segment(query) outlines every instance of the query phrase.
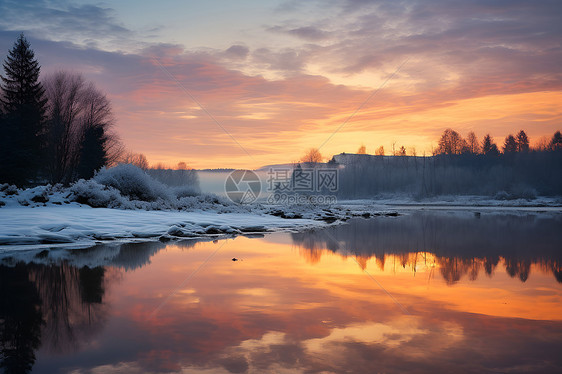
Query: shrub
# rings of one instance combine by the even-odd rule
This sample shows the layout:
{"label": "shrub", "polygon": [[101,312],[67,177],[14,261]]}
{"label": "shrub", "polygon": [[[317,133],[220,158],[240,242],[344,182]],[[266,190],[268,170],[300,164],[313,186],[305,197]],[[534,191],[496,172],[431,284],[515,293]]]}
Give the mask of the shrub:
{"label": "shrub", "polygon": [[128,207],[131,208],[132,204],[127,199],[122,197],[118,190],[112,187],[108,187],[98,183],[93,180],[86,180],[82,179],[72,184],[70,190],[73,195],[71,199],[79,203],[89,205],[93,207],[122,208]]}
{"label": "shrub", "polygon": [[115,188],[124,196],[128,197],[132,200],[137,200],[151,202],[161,199],[165,201],[169,201],[173,199],[167,187],[149,176],[141,169],[131,164],[121,164],[112,168],[102,168],[93,179],[97,182],[106,186]]}
{"label": "shrub", "polygon": [[200,195],[200,191],[195,187],[187,185],[185,186],[177,187],[173,187],[172,190],[175,196],[179,199],[183,197],[192,197]]}

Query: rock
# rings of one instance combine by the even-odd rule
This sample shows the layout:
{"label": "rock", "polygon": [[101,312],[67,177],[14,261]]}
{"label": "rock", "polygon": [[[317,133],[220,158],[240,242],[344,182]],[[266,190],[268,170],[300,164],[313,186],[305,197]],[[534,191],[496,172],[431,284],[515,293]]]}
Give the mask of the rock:
{"label": "rock", "polygon": [[38,203],[45,203],[49,201],[49,200],[48,196],[44,193],[42,194],[36,195],[31,198],[32,201]]}
{"label": "rock", "polygon": [[41,258],[39,259],[47,258],[49,253],[49,251],[47,250],[43,250],[41,251],[34,256],[37,258]]}
{"label": "rock", "polygon": [[185,236],[185,233],[183,229],[177,226],[172,226],[167,230],[167,234],[173,236],[181,237]]}
{"label": "rock", "polygon": [[387,212],[389,213],[385,213],[384,215],[390,217],[396,217],[400,215],[396,212]]}
{"label": "rock", "polygon": [[205,233],[207,234],[214,235],[221,234],[223,233],[218,227],[214,226],[209,226],[205,229]]}
{"label": "rock", "polygon": [[330,224],[335,222],[336,220],[337,222],[337,218],[332,216],[323,216],[318,219],[321,220],[325,222]]}
{"label": "rock", "polygon": [[251,232],[251,233],[260,232],[266,232],[268,231],[265,227],[260,225],[261,226],[249,226],[241,227],[238,229],[242,232],[246,233]]}

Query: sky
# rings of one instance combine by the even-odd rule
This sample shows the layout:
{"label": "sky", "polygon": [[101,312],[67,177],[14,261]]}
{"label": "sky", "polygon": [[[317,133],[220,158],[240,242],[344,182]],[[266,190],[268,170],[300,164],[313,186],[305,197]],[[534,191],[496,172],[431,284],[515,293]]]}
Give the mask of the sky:
{"label": "sky", "polygon": [[524,129],[533,142],[562,128],[562,1],[497,0],[493,1],[396,0],[382,1],[357,0],[267,1],[126,1],[0,0],[0,56],[2,60],[20,33],[24,31],[41,65],[43,77],[63,69],[81,73],[107,94],[112,103],[116,121],[115,129],[129,151],[145,154],[150,163],[174,165],[182,161],[195,168],[256,168],[264,165],[299,161],[308,148],[318,148],[325,158],[343,152],[355,152],[363,144],[371,154],[382,144],[387,154],[402,146],[419,155],[430,155],[444,129],[453,128],[465,137],[472,130],[480,139],[489,132],[500,146],[507,135]]}

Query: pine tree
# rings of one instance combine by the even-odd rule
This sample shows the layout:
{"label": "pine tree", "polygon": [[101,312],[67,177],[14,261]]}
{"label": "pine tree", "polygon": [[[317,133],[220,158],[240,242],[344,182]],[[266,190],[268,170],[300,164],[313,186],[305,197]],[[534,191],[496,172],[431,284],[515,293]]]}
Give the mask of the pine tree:
{"label": "pine tree", "polygon": [[491,136],[488,134],[484,137],[482,145],[482,153],[486,155],[498,155],[499,153],[497,146],[492,140]]}
{"label": "pine tree", "polygon": [[91,126],[86,129],[84,133],[84,137],[82,141],[82,146],[79,163],[77,168],[78,178],[89,179],[93,177],[95,172],[97,171],[107,163],[107,155],[106,148],[107,138],[103,126]]}
{"label": "pine tree", "polygon": [[560,131],[557,131],[553,136],[550,143],[549,148],[554,151],[562,150],[562,135]]}
{"label": "pine tree", "polygon": [[26,38],[21,34],[10,51],[3,65],[5,76],[1,77],[2,82],[1,86],[3,95],[0,99],[5,115],[2,123],[1,134],[5,139],[0,155],[0,181],[24,185],[37,176],[40,168],[40,162],[43,126],[45,119],[46,102],[44,89],[39,81],[40,67]]}
{"label": "pine tree", "polygon": [[526,134],[522,129],[517,135],[517,150],[520,152],[528,152],[529,150],[529,140]]}
{"label": "pine tree", "polygon": [[514,136],[510,134],[506,137],[503,148],[504,154],[513,153],[517,152],[518,147],[517,146],[517,142]]}

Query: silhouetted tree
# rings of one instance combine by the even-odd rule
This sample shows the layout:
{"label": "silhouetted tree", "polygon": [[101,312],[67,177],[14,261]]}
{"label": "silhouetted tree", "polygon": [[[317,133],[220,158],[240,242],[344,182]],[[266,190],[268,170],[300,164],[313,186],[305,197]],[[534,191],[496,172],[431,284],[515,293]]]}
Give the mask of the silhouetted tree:
{"label": "silhouetted tree", "polygon": [[96,171],[100,169],[105,165],[106,165],[108,160],[105,148],[106,148],[107,138],[103,126],[91,126],[85,130],[82,142],[82,148],[80,154],[80,159],[77,168],[77,178],[89,179],[93,177]]}
{"label": "silhouetted tree", "polygon": [[375,154],[378,156],[384,156],[385,152],[384,153],[384,148],[385,147],[381,146],[376,150]]}
{"label": "silhouetted tree", "polygon": [[357,153],[358,154],[366,154],[366,147],[365,145],[361,145],[358,150]]}
{"label": "silhouetted tree", "polygon": [[549,148],[552,150],[562,150],[562,135],[560,131],[558,131],[553,135]]}
{"label": "silhouetted tree", "polygon": [[517,142],[514,136],[510,134],[505,139],[503,149],[504,154],[513,153],[517,152],[518,146]]}
{"label": "silhouetted tree", "polygon": [[499,151],[496,144],[492,141],[490,134],[487,134],[484,138],[482,144],[482,153],[486,155],[498,155]]}
{"label": "silhouetted tree", "polygon": [[542,136],[537,140],[533,149],[537,151],[546,151],[548,150],[550,145],[550,141],[546,136]]}
{"label": "silhouetted tree", "polygon": [[396,155],[399,156],[406,156],[406,148],[403,146],[401,146],[399,150],[398,150]]}
{"label": "silhouetted tree", "polygon": [[110,142],[114,135],[109,132],[113,122],[113,118],[110,104],[106,97],[90,83],[86,83],[81,75],[60,71],[46,78],[45,84],[49,101],[49,117],[47,134],[48,170],[50,180],[54,183],[68,183],[80,177],[88,178],[94,175],[95,171],[107,164],[110,158],[110,145],[115,147],[115,142]]}
{"label": "silhouetted tree", "polygon": [[80,119],[82,108],[82,92],[84,85],[83,77],[78,74],[71,74],[60,71],[46,78],[45,84],[49,105],[48,116],[47,145],[48,171],[50,182],[56,183],[69,180],[79,155]]}
{"label": "silhouetted tree", "polygon": [[526,134],[522,129],[517,135],[517,140],[516,138],[517,144],[517,151],[522,152],[528,152],[529,150],[529,140]]}
{"label": "silhouetted tree", "polygon": [[449,128],[445,130],[441,137],[439,141],[439,145],[437,150],[437,154],[449,154],[447,155],[456,154],[461,154],[466,147],[466,141],[455,131]]}
{"label": "silhouetted tree", "polygon": [[35,350],[39,348],[41,340],[41,329],[43,322],[40,297],[34,285],[29,278],[28,266],[21,264],[11,267],[0,265],[0,366],[4,373],[25,373],[30,372],[36,359]]}
{"label": "silhouetted tree", "polygon": [[322,156],[318,149],[314,148],[310,148],[305,154],[302,158],[301,160],[302,162],[311,163],[317,163],[322,162]]}
{"label": "silhouetted tree", "polygon": [[120,160],[119,162],[121,163],[128,164],[132,164],[144,170],[148,170],[149,164],[145,155],[141,153],[126,152]]}
{"label": "silhouetted tree", "polygon": [[80,294],[83,303],[90,304],[94,303],[101,304],[105,293],[103,282],[106,268],[100,267],[91,268],[87,266],[83,266],[79,271]]}
{"label": "silhouetted tree", "polygon": [[5,76],[1,76],[2,97],[0,99],[5,116],[1,123],[0,133],[3,138],[2,146],[0,150],[0,181],[23,185],[27,184],[37,177],[41,164],[42,133],[45,116],[46,100],[44,96],[44,88],[39,81],[40,67],[26,38],[21,34],[10,51],[3,65]]}
{"label": "silhouetted tree", "polygon": [[472,132],[472,131],[468,133],[467,138],[467,143],[468,151],[473,154],[478,154],[480,151],[480,146],[478,142],[477,138],[474,132]]}

